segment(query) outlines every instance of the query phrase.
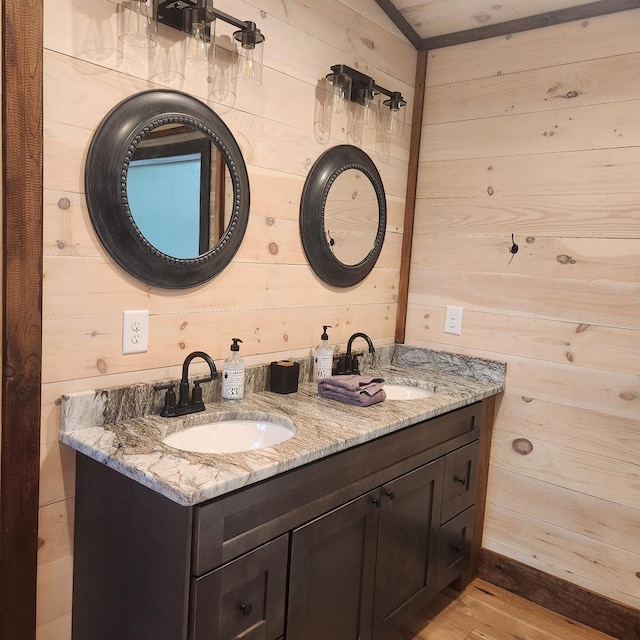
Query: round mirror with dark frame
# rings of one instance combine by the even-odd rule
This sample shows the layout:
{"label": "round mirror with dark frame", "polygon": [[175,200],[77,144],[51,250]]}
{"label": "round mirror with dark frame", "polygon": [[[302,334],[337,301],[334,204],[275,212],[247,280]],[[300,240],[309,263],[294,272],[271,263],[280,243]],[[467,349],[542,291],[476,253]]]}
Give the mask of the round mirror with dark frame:
{"label": "round mirror with dark frame", "polygon": [[370,157],[359,148],[351,145],[341,145],[329,149],[319,157],[312,167],[306,179],[302,194],[300,212],[300,232],[305,253],[313,270],[325,282],[336,287],[349,287],[361,282],[375,266],[383,245],[386,227],[386,199],[380,174]]}
{"label": "round mirror with dark frame", "polygon": [[127,98],[111,110],[98,127],[90,144],[85,171],[85,187],[89,213],[98,237],[108,252],[124,270],[145,283],[160,287],[179,289],[197,286],[216,276],[230,263],[240,246],[248,223],[250,195],[248,175],[241,151],[232,133],[216,113],[199,100],[179,91],[159,89],[139,93]]}

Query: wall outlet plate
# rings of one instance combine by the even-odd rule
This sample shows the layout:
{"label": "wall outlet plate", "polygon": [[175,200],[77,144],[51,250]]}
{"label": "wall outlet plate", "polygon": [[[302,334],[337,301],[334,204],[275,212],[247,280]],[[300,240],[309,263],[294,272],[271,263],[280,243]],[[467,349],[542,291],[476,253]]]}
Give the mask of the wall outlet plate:
{"label": "wall outlet plate", "polygon": [[123,317],[122,340],[122,354],[144,353],[148,351],[149,323],[149,314],[148,310],[136,310],[134,311],[123,311]]}
{"label": "wall outlet plate", "polygon": [[455,306],[447,306],[446,309],[444,327],[443,332],[461,336],[463,313],[463,308]]}

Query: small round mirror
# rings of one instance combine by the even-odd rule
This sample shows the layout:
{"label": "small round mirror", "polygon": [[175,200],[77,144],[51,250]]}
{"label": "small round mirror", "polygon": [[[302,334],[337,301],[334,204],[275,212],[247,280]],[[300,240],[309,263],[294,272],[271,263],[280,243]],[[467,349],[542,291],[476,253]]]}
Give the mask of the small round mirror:
{"label": "small round mirror", "polygon": [[333,286],[344,287],[352,286],[363,280],[374,267],[382,248],[386,226],[386,201],[383,184],[376,166],[367,154],[356,146],[340,145],[330,149],[320,156],[311,169],[305,183],[301,199],[300,218],[300,229],[303,246],[311,267],[322,280]]}
{"label": "small round mirror", "polygon": [[167,288],[185,288],[198,285],[214,277],[227,266],[240,247],[248,222],[250,193],[247,170],[238,144],[224,122],[205,104],[183,92],[162,89],[142,92],[125,99],[106,116],[96,131],[89,149],[85,172],[85,189],[90,216],[102,244],[121,267],[145,283]]}

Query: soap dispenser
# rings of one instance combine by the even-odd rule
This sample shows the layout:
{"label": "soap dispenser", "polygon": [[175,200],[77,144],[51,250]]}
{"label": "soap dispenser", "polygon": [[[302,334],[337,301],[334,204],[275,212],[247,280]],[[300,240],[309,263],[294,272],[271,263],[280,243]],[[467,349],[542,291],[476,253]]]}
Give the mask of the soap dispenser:
{"label": "soap dispenser", "polygon": [[240,358],[239,351],[240,348],[238,343],[242,343],[242,339],[232,338],[232,344],[230,348],[231,354],[223,363],[222,388],[222,401],[237,401],[242,400],[244,396],[245,378],[245,362]]}
{"label": "soap dispenser", "polygon": [[321,336],[321,342],[316,348],[314,352],[313,373],[313,378],[316,383],[320,379],[331,376],[332,372],[334,350],[328,345],[328,338],[327,329],[332,327],[329,325],[323,325],[323,332]]}

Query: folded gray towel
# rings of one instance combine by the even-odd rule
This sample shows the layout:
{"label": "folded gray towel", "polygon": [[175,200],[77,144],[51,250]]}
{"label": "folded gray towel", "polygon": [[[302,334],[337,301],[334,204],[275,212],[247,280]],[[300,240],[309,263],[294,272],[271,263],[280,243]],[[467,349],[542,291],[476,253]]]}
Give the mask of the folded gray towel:
{"label": "folded gray towel", "polygon": [[347,391],[339,392],[318,386],[318,395],[323,398],[330,399],[357,406],[369,406],[383,401],[387,397],[383,388],[370,395],[367,391],[357,392],[351,392]]}
{"label": "folded gray towel", "polygon": [[366,376],[362,375],[337,375],[319,379],[318,383],[318,391],[321,388],[340,393],[348,392],[349,393],[357,393],[366,392],[370,397],[381,389],[384,383],[384,379],[379,377]]}

